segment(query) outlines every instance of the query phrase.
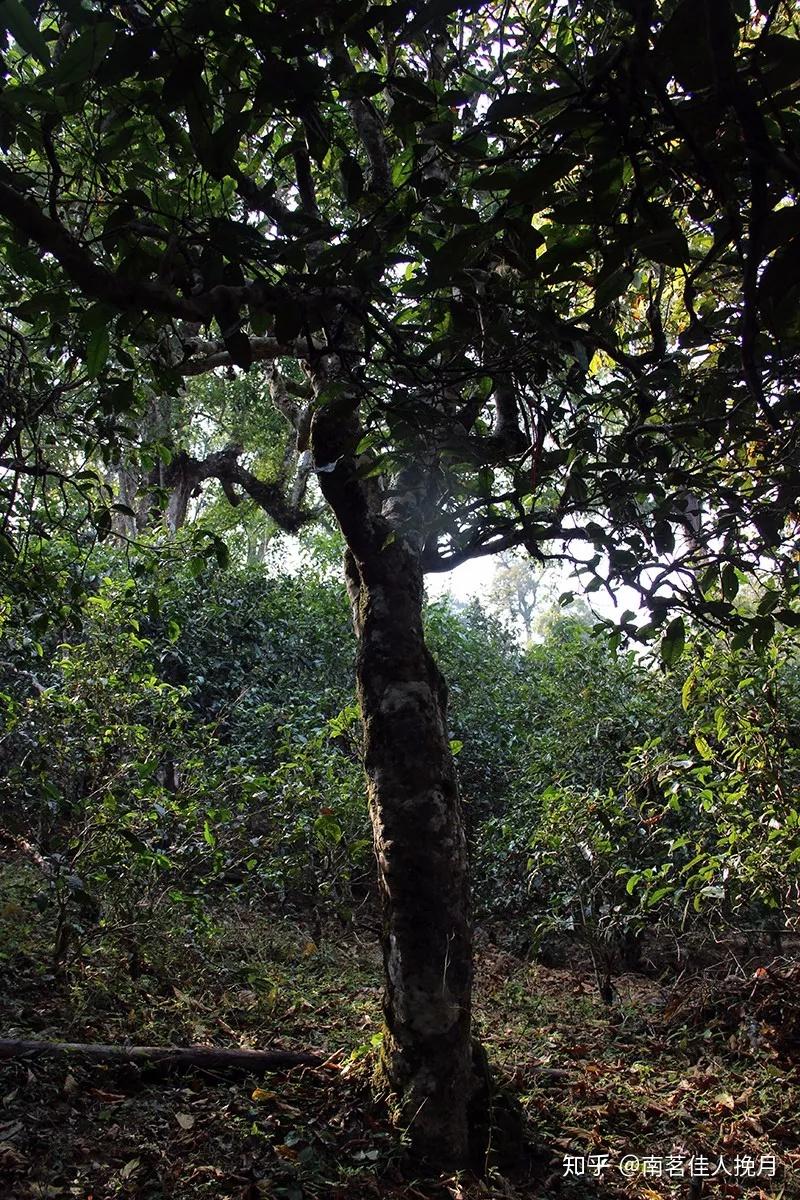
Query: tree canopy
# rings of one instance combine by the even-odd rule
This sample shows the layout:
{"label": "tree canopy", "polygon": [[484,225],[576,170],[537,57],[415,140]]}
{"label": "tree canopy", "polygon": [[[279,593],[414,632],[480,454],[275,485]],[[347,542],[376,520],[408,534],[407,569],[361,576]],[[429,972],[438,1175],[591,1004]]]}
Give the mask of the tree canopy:
{"label": "tree canopy", "polygon": [[[133,440],[153,397],[178,399],[190,378],[212,369],[272,362],[271,397],[294,427],[296,453],[312,450],[318,481],[341,518],[344,471],[362,498],[379,489],[386,526],[376,536],[414,530],[428,571],[517,545],[580,562],[584,586],[623,581],[647,594],[658,627],[674,599],[713,620],[730,620],[738,573],[777,561],[782,582],[792,584],[796,458],[798,216],[797,33],[790,5],[741,3],[485,4],[262,6],[250,3],[32,7],[4,0],[3,160],[0,187],[5,262],[6,413],[0,460],[16,481],[6,501],[6,535],[14,542],[21,508],[48,482],[91,490],[85,469],[113,460]],[[160,481],[220,479],[230,495],[247,492],[284,527],[297,528],[306,515],[278,473],[260,480],[245,462],[256,446],[234,443],[221,454],[166,464]],[[795,620],[769,589],[741,637],[768,638],[777,619]],[[147,428],[165,459],[182,451],[168,418]],[[101,535],[110,528],[108,505],[100,492],[89,507]],[[267,381],[252,407],[267,407]],[[347,505],[352,537],[358,505]]]}

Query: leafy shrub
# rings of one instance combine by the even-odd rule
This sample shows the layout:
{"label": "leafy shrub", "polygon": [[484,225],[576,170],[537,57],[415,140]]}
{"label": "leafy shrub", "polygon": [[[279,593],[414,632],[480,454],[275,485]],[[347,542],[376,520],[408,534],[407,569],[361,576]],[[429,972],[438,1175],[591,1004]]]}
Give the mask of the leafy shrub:
{"label": "leafy shrub", "polygon": [[774,935],[797,926],[800,909],[800,821],[797,810],[798,754],[795,732],[800,714],[796,652],[791,644],[778,644],[761,657],[747,650],[733,651],[724,637],[696,644],[693,665],[683,680],[673,675],[661,682],[662,706],[680,695],[687,719],[663,735],[652,736],[626,754],[614,785],[605,789],[568,784],[544,789],[526,825],[516,822],[514,850],[518,859],[527,848],[528,919],[538,940],[557,931],[586,944],[601,969],[601,990],[609,991],[611,971],[619,959],[636,960],[640,935],[647,930],[671,935],[680,944],[697,934]]}
{"label": "leafy shrub", "polygon": [[784,638],[760,656],[747,649],[733,651],[728,640],[720,636],[696,647],[694,663],[682,687],[682,701],[691,722],[686,739],[680,745],[651,742],[629,760],[625,783],[629,792],[650,793],[654,804],[660,804],[662,825],[672,830],[667,862],[656,887],[652,874],[631,869],[629,886],[642,894],[642,905],[657,911],[663,919],[684,928],[695,918],[737,931],[779,931],[797,923],[800,912],[800,818],[798,811],[800,695],[796,646]]}
{"label": "leafy shrub", "polygon": [[[591,804],[607,808],[606,793],[618,790],[629,753],[644,740],[680,725],[680,693],[665,691],[662,680],[632,655],[615,653],[604,640],[594,638],[583,622],[569,618],[553,623],[545,642],[528,648],[517,669],[516,693],[513,699],[514,747],[512,783],[502,808],[483,822],[475,838],[475,871],[479,911],[488,916],[519,919],[526,939],[531,927],[530,878],[539,868],[529,862],[544,846],[551,832],[556,839],[554,852],[570,854],[575,844],[571,816]],[[563,799],[564,824],[556,815]]]}
{"label": "leafy shrub", "polygon": [[2,744],[6,773],[2,795],[3,827],[32,853],[44,870],[42,902],[56,904],[63,916],[60,948],[98,919],[145,920],[148,906],[169,894],[199,908],[209,888],[242,886],[300,902],[335,900],[343,913],[350,903],[352,870],[363,876],[369,863],[362,771],[352,730],[351,637],[342,589],[296,578],[269,578],[257,571],[221,572],[213,566],[147,573],[148,603],[122,561],[104,553],[101,560],[112,572],[97,576],[82,606],[82,629],[72,627],[70,639],[57,642],[53,623],[45,635],[49,644],[33,649],[11,628],[10,659],[4,666],[6,729]]}
{"label": "leafy shrub", "polygon": [[426,611],[427,633],[433,651],[448,683],[450,732],[457,749],[458,768],[469,828],[474,831],[482,821],[506,810],[524,769],[524,749],[528,734],[528,717],[524,703],[524,670],[522,653],[518,645],[475,602],[459,610],[445,597],[430,604]]}

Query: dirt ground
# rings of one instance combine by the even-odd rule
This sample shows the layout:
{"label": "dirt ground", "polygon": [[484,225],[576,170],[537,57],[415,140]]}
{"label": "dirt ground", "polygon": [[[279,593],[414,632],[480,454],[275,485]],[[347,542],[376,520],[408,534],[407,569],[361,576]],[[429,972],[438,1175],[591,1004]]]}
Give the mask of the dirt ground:
{"label": "dirt ground", "polygon": [[476,987],[476,1027],[498,1076],[490,1116],[490,1146],[481,1176],[425,1177],[412,1168],[372,1081],[372,1064],[380,1036],[380,961],[375,939],[339,929],[314,942],[304,924],[231,906],[212,921],[190,922],[171,910],[145,928],[96,930],[73,949],[64,970],[54,972],[48,957],[49,923],[33,908],[28,878],[6,871],[0,890],[0,1037],[74,1041],[312,1049],[330,1059],[325,1068],[298,1068],[259,1075],[208,1073],[159,1074],[132,1066],[106,1066],[80,1058],[16,1059],[0,1064],[0,1197],[4,1200],[363,1200],[381,1197],[438,1198],[627,1197],[639,1200],[708,1196],[782,1199],[800,1195],[800,967],[786,959],[733,963],[665,982],[632,973],[618,977],[614,1006],[602,1005],[589,963],[547,969],[481,939]]}

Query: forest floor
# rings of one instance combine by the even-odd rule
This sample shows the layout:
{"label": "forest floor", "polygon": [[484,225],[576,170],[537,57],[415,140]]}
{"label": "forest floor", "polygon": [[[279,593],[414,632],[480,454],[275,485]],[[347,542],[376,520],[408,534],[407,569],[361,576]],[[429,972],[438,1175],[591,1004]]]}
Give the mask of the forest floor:
{"label": "forest floor", "polygon": [[[483,1177],[423,1177],[411,1170],[374,1094],[370,1065],[380,1034],[380,959],[375,939],[341,931],[314,940],[304,925],[230,903],[204,925],[165,908],[143,928],[91,930],[61,972],[51,969],[53,924],[32,905],[34,881],[27,871],[5,868],[0,877],[0,1036],[71,1041],[312,1049],[332,1060],[323,1068],[298,1068],[254,1076],[200,1073],[155,1077],[138,1069],[57,1058],[0,1063],[0,1197],[4,1200],[367,1200],[380,1197],[418,1200],[543,1197],[655,1200],[676,1196],[800,1197],[800,966],[779,960],[686,976],[677,989],[636,973],[616,978],[617,1000],[610,1010],[600,1002],[590,966],[580,962],[559,969],[533,964],[481,939],[476,986],[477,1027],[504,1091],[521,1108],[526,1153],[511,1164],[503,1150],[510,1103],[499,1099],[493,1115],[493,1145]],[[625,1155],[631,1174],[619,1169]]]}

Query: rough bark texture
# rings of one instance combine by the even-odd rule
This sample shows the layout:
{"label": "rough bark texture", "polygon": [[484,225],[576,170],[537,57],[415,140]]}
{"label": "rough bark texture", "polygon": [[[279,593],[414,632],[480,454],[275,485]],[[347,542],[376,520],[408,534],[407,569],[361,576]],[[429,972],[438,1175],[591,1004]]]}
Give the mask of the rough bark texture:
{"label": "rough bark texture", "polygon": [[386,978],[383,1068],[401,1107],[400,1120],[418,1154],[444,1165],[464,1165],[469,1151],[468,1106],[475,1085],[471,1041],[471,933],[469,921],[467,851],[456,777],[446,724],[446,686],[424,640],[422,625],[422,574],[417,554],[402,541],[386,547],[369,563],[348,555],[348,575],[359,645],[357,679],[364,724],[368,794],[383,906],[383,944]]}
{"label": "rough bark texture", "polygon": [[423,594],[422,537],[429,482],[424,466],[401,472],[383,493],[357,456],[359,390],[346,354],[326,353],[314,364],[313,378],[320,401],[311,424],[311,449],[321,488],[339,522],[347,544],[346,573],[358,643],[357,684],[365,732],[365,765],[382,903],[385,974],[383,1071],[398,1101],[400,1128],[407,1130],[414,1154],[441,1167],[466,1167],[470,1157],[470,1103],[478,1086],[471,1039],[472,956],[466,839],[446,720],[447,693],[443,679],[425,643],[422,620]]}

